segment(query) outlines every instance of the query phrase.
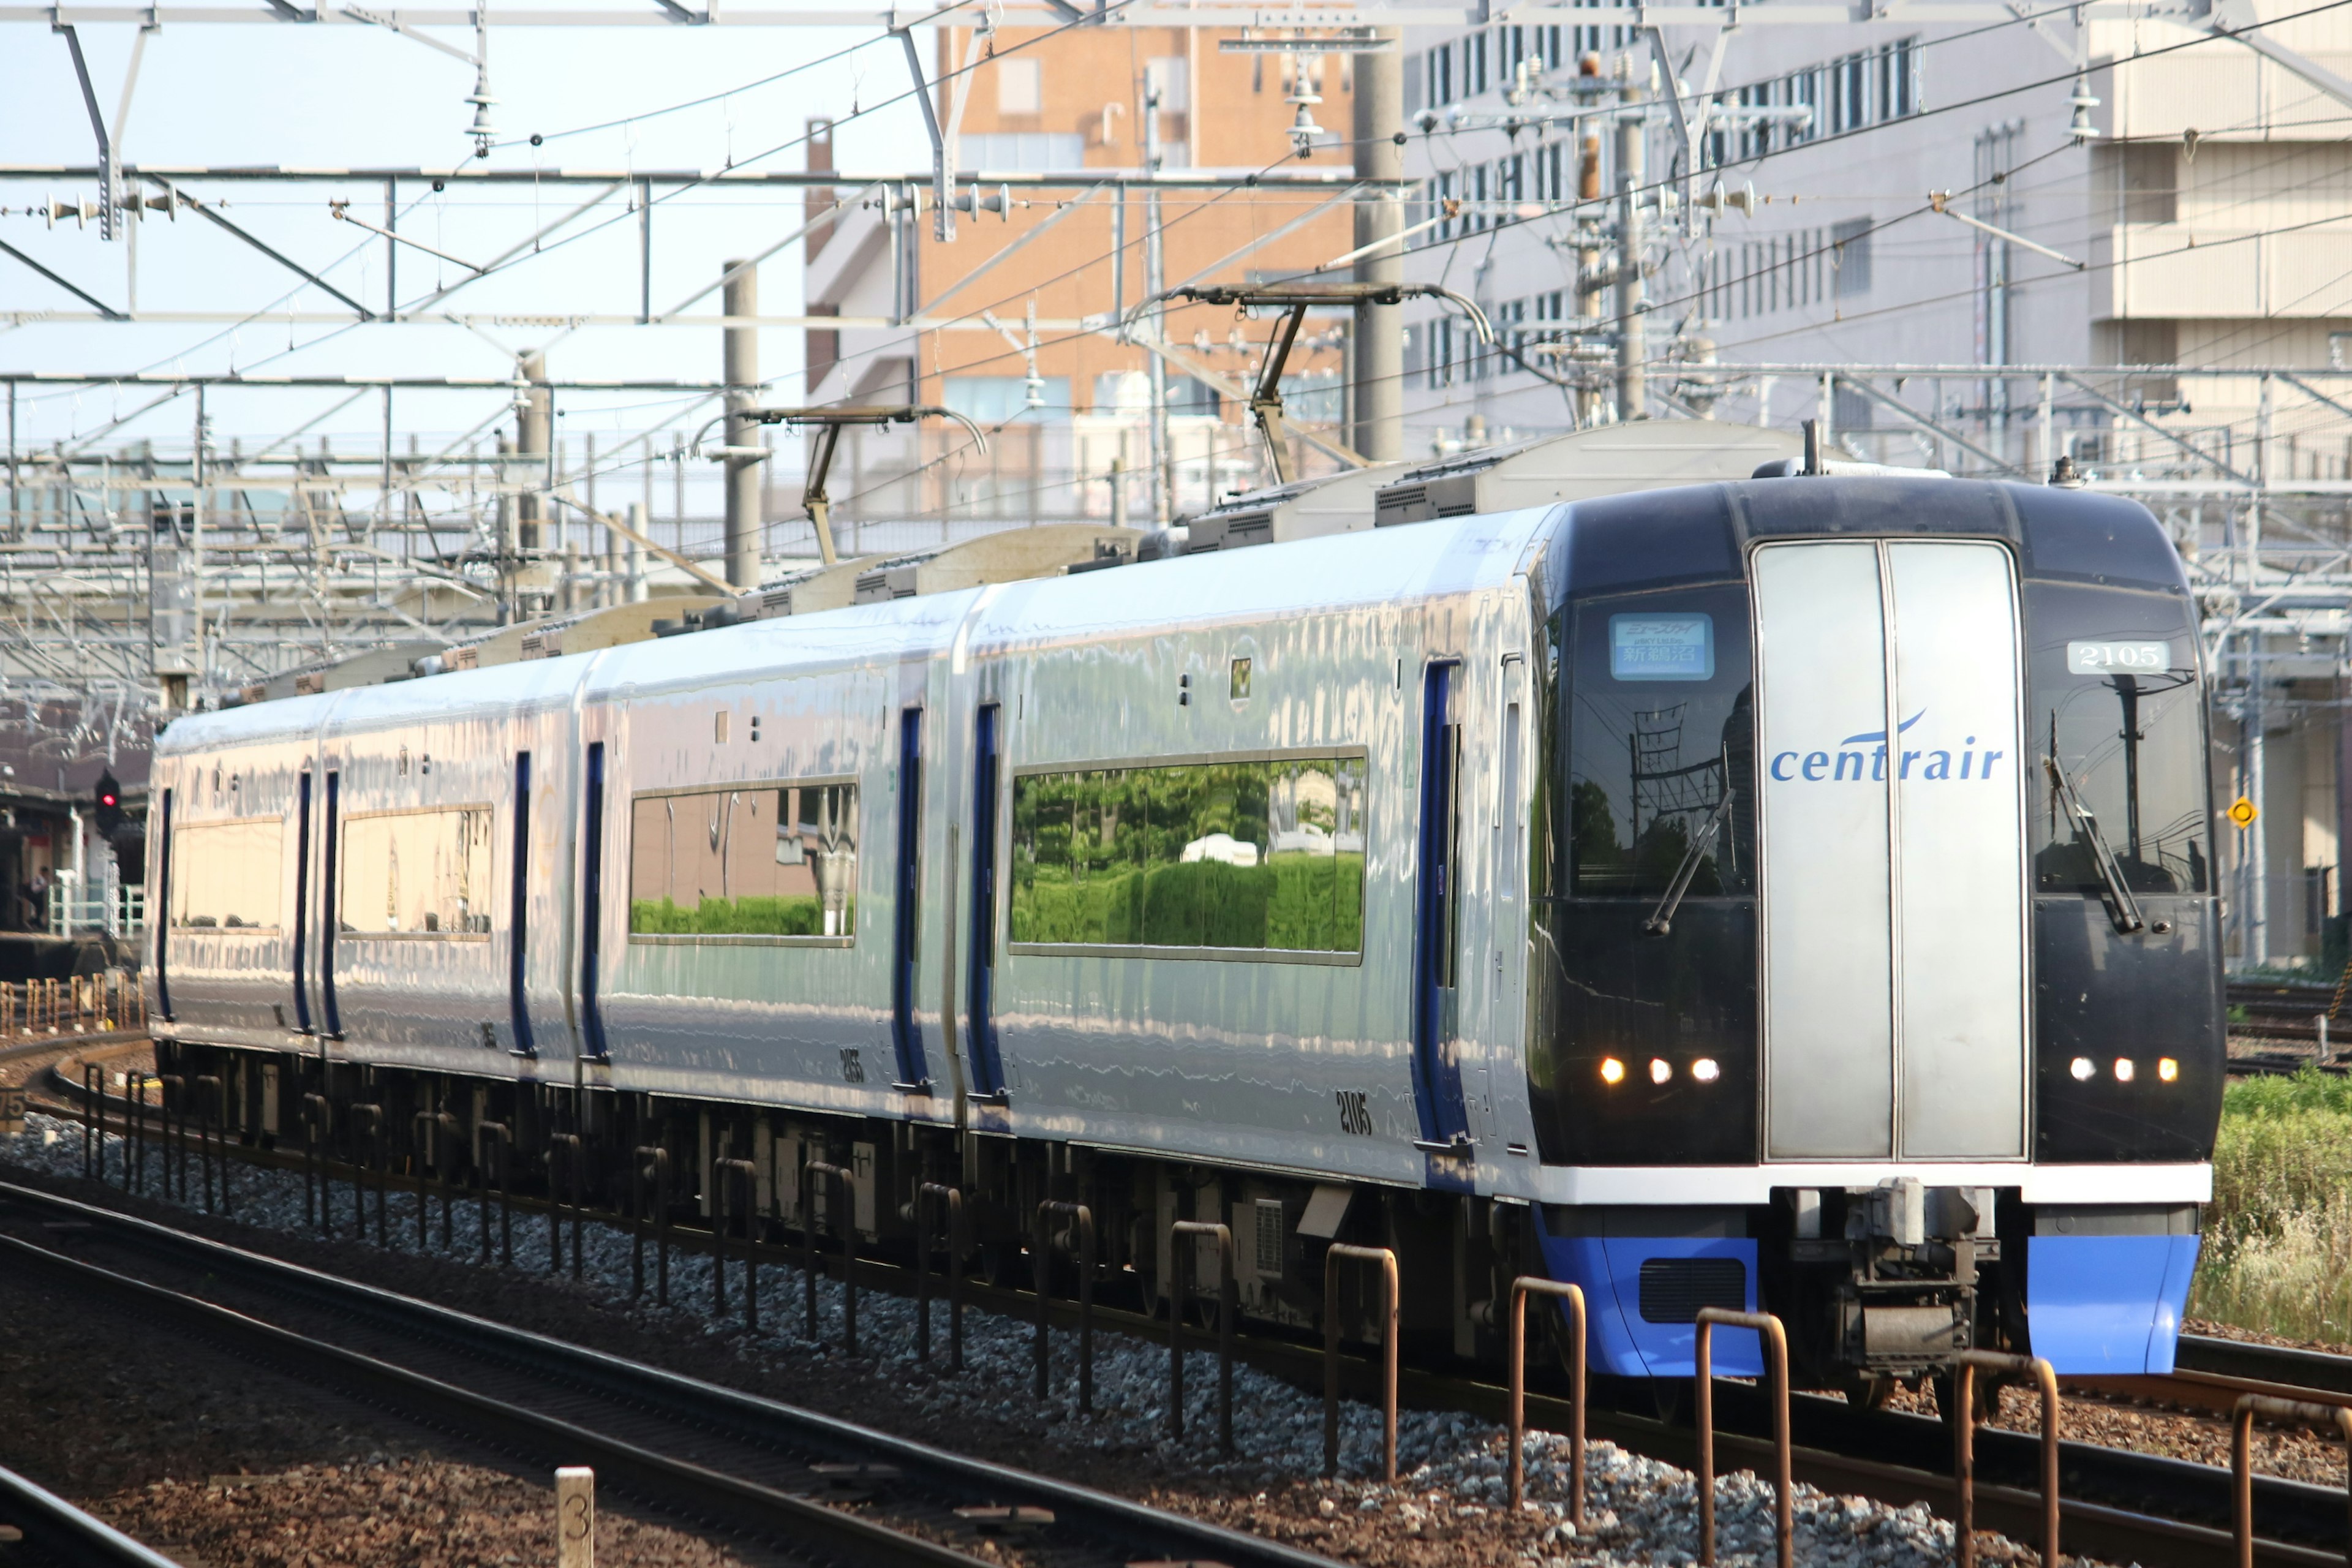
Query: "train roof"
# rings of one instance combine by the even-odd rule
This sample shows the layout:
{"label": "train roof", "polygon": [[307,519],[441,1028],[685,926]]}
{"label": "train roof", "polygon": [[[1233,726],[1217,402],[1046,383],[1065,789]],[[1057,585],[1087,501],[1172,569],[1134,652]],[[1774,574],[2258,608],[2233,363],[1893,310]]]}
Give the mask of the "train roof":
{"label": "train roof", "polygon": [[590,652],[267,702],[183,718],[157,738],[161,755],[520,710],[766,675],[798,674],[946,654],[982,655],[1108,641],[1170,627],[1227,625],[1349,608],[1385,607],[1498,587],[1531,563],[1530,549],[1558,513],[1570,518],[1567,555],[1546,565],[1550,591],[1737,575],[1746,542],[1759,539],[1903,534],[2000,538],[2012,544],[2029,574],[2189,593],[2184,567],[2159,523],[2138,503],[2095,492],[2010,483],[1880,475],[1707,484],[1306,539],[1249,551],[1211,552],[1071,575],[1024,580],[731,626]]}

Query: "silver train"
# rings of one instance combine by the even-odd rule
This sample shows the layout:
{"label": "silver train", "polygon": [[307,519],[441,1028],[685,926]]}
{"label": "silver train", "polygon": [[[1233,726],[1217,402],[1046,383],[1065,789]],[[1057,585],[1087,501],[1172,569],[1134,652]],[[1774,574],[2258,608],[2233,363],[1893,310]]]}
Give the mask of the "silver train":
{"label": "silver train", "polygon": [[[566,1134],[583,1139],[593,1190],[618,1206],[642,1148],[669,1150],[680,1215],[711,1213],[719,1162],[749,1162],[763,1234],[824,1215],[808,1162],[854,1172],[845,1216],[874,1256],[915,1256],[922,1182],[963,1192],[977,1267],[1023,1280],[1043,1200],[1089,1205],[1103,1298],[1164,1307],[1176,1218],[1232,1226],[1245,1312],[1293,1327],[1321,1322],[1325,1248],[1340,1239],[1395,1248],[1415,1353],[1492,1359],[1510,1278],[1544,1273],[1584,1287],[1595,1370],[1638,1378],[1688,1373],[1696,1310],[1708,1303],[1780,1311],[1810,1377],[1849,1382],[1932,1372],[1968,1343],[2028,1348],[2069,1372],[2167,1371],[2196,1248],[2222,1072],[2218,938],[2195,610],[2170,545],[2143,509],[2079,491],[1927,479],[1785,478],[1664,490],[996,585],[183,718],[157,745],[147,983],[167,1072],[217,1077],[242,1137],[295,1143],[311,1094],[341,1148],[371,1116],[396,1161],[465,1178],[489,1158],[476,1128],[506,1128],[522,1187]],[[1754,1337],[1733,1334],[1717,1364],[1754,1368]]]}

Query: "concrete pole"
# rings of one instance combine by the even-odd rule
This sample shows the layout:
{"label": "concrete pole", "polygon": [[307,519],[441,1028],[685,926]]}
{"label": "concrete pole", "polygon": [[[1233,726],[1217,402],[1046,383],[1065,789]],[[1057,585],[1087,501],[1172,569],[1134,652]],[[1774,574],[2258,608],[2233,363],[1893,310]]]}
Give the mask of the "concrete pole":
{"label": "concrete pole", "polygon": [[543,353],[532,353],[521,356],[519,367],[521,377],[529,384],[518,421],[518,463],[501,478],[520,479],[529,489],[516,498],[516,549],[526,556],[543,548],[542,526],[548,502],[537,491],[548,482],[551,436],[552,399]]}
{"label": "concrete pole", "polygon": [[1646,346],[1643,312],[1645,309],[1642,263],[1643,243],[1641,188],[1645,181],[1645,120],[1636,110],[1644,98],[1644,92],[1621,56],[1621,101],[1626,108],[1617,126],[1616,176],[1621,197],[1617,294],[1619,335],[1617,377],[1618,418],[1623,422],[1646,416]]}
{"label": "concrete pole", "polygon": [[2268,830],[2266,790],[2266,719],[2262,635],[2257,633],[2247,636],[2251,675],[2245,742],[2247,794],[2260,815],[2246,832],[2248,897],[2247,901],[2245,958],[2249,965],[2267,964],[2269,885],[2267,843]]}
{"label": "concrete pole", "polygon": [[[758,587],[761,578],[761,475],[759,459],[730,456],[724,460],[726,574],[730,584],[741,591]],[[759,381],[757,328],[731,324],[722,331],[728,447],[745,449],[760,445],[761,426],[748,415],[757,406]],[[724,313],[731,319],[757,315],[757,269],[739,258],[722,263],[731,275],[723,289]]]}
{"label": "concrete pole", "polygon": [[[1351,444],[1363,456],[1381,462],[1403,457],[1403,370],[1402,310],[1398,306],[1358,305],[1354,313],[1355,424]],[[1403,150],[1394,139],[1403,127],[1403,69],[1401,28],[1384,28],[1374,33],[1388,47],[1356,57],[1352,106],[1353,162],[1359,178],[1394,180],[1403,177]],[[1402,197],[1394,189],[1365,193],[1354,206],[1354,241],[1359,247],[1398,235],[1404,226]],[[1391,282],[1402,280],[1402,247],[1392,244],[1354,264],[1357,281]]]}
{"label": "concrete pole", "polygon": [[[637,540],[627,541],[625,554],[625,601],[631,603],[644,603],[649,596],[649,587],[646,577],[645,548]],[[650,507],[646,501],[631,503],[630,528],[641,538],[650,538]]]}
{"label": "concrete pole", "polygon": [[[1580,235],[1591,237],[1599,232],[1593,215],[1602,198],[1601,137],[1596,122],[1588,121],[1580,141],[1578,195],[1583,215],[1580,219]],[[1601,292],[1589,282],[1601,273],[1603,257],[1596,245],[1579,249],[1579,278],[1586,286],[1580,290],[1578,310],[1587,331],[1597,335],[1603,310]],[[1578,378],[1579,424],[1589,429],[1600,422],[1603,401],[1597,375],[1580,370]],[[1579,75],[1589,78],[1600,75],[1600,57],[1588,53],[1579,62]]]}
{"label": "concrete pole", "polygon": [[[1175,461],[1171,444],[1166,360],[1155,352],[1148,356],[1148,374],[1150,391],[1150,427],[1153,472],[1153,515],[1156,525],[1166,527],[1171,522],[1174,510]],[[1148,188],[1145,200],[1144,287],[1147,300],[1155,300],[1165,286],[1160,193],[1157,185]],[[1143,109],[1143,148],[1146,172],[1157,175],[1162,158],[1159,130],[1160,89],[1147,78]],[[1154,303],[1145,327],[1155,345],[1165,346],[1165,304]]]}

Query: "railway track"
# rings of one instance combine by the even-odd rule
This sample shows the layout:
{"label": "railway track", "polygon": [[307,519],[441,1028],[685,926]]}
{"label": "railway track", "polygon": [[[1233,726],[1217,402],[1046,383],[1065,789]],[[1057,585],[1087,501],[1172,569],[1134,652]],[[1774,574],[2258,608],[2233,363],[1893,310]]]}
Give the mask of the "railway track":
{"label": "railway track", "polygon": [[[2226,1468],[2071,1442],[2063,1446],[2068,1546],[2112,1559],[2233,1566],[2231,1478]],[[1797,1478],[1830,1491],[1867,1495],[1893,1504],[1952,1504],[1950,1435],[1939,1420],[1857,1408],[1832,1398],[1800,1395],[1793,1409]],[[2244,1392],[2352,1404],[2352,1359],[2184,1335],[2175,1378],[2072,1379],[2084,1389],[2220,1412]],[[2260,1475],[2252,1480],[2259,1561],[2300,1568],[2352,1568],[2343,1490]],[[1979,1523],[2027,1540],[2039,1519],[2035,1437],[1982,1427],[1976,1437]],[[1507,1413],[1507,1391],[1479,1378],[1410,1364],[1401,1371],[1400,1399],[1409,1408],[1465,1410],[1500,1421]],[[1728,1384],[1717,1393],[1718,1447],[1726,1468],[1769,1468],[1769,1415],[1754,1391]],[[1587,1419],[1591,1433],[1633,1451],[1688,1467],[1696,1459],[1690,1428],[1637,1413],[1595,1406]],[[1320,1387],[1324,1364],[1315,1347],[1273,1335],[1243,1333],[1235,1343],[1240,1358],[1305,1387]],[[972,1305],[1026,1319],[1036,1313],[1033,1294],[966,1280],[965,1298]],[[856,1266],[860,1288],[914,1293],[908,1269],[865,1258]],[[1164,1320],[1097,1305],[1097,1326],[1164,1340]],[[1530,1390],[1529,1422],[1565,1431],[1570,1411],[1565,1397]],[[1340,1366],[1340,1384],[1352,1397],[1378,1397],[1373,1364],[1349,1358]],[[298,1155],[232,1145],[246,1161],[291,1170],[302,1164]],[[755,1249],[763,1265],[797,1268],[799,1249],[762,1244]],[[674,1227],[670,1241],[681,1250],[708,1251],[708,1237]],[[1055,1302],[1049,1309],[1059,1322],[1075,1322],[1075,1304]],[[543,1215],[545,1202],[516,1196],[517,1210]],[[217,1246],[161,1227],[149,1227],[196,1247]],[[333,1179],[348,1187],[354,1168],[339,1165]],[[59,1078],[59,1086],[78,1101],[79,1085]],[[24,1199],[67,1202],[26,1191]]]}
{"label": "railway track", "polygon": [[[0,1183],[0,1197],[17,1222],[0,1227],[0,1257],[306,1380],[335,1387],[470,1440],[486,1441],[546,1466],[589,1463],[603,1485],[669,1513],[684,1512],[771,1542],[803,1563],[979,1568],[971,1548],[988,1534],[1005,1534],[1007,1551],[1032,1568],[1097,1568],[1146,1562],[1213,1562],[1236,1568],[1318,1568],[1325,1560],[1222,1527],[963,1456],[455,1311],[38,1191]],[[75,1237],[82,1258],[25,1238],[27,1230]]]}
{"label": "railway track", "polygon": [[[610,1432],[632,1433],[650,1418],[770,1447],[751,1467],[798,1467],[806,1491],[812,1454],[834,1454],[833,1464],[895,1466],[938,1509],[962,1506],[1036,1506],[1055,1514],[1055,1533],[1119,1542],[1107,1556],[1082,1542],[1073,1563],[1181,1558],[1234,1564],[1318,1563],[1322,1560],[1220,1530],[1214,1546],[1145,1544],[1129,1534],[1151,1510],[970,1460],[299,1268],[33,1189],[0,1184],[0,1201],[89,1227],[110,1246],[357,1326],[379,1361],[403,1371],[463,1377],[468,1388],[486,1389],[480,1367],[495,1373],[499,1397],[533,1409],[532,1382],[553,1389],[559,1416],[587,1415]],[[2221,1566],[2231,1563],[2230,1475],[2209,1466],[2068,1442],[2062,1452],[2065,1527],[2070,1550],[2116,1560]],[[1949,1506],[1949,1433],[1939,1421],[1801,1395],[1793,1405],[1796,1478],[1837,1493]],[[2300,1568],[2327,1568],[2346,1563],[2343,1491],[2260,1476],[2253,1480],[2258,1562]],[[1986,1427],[1977,1436],[1979,1523],[2027,1539],[2038,1516],[2035,1437]],[[1725,1384],[1717,1394],[1721,1468],[1769,1468],[1766,1414],[1754,1390]],[[1591,1434],[1671,1463],[1692,1464],[1696,1450],[1689,1429],[1643,1415],[1597,1407],[1588,1418]],[[1474,1377],[1408,1368],[1400,1391],[1406,1405],[1501,1415],[1505,1391]],[[1253,1336],[1245,1358],[1303,1384],[1319,1377],[1320,1358],[1307,1346]],[[1531,1421],[1560,1427],[1567,1419],[1566,1401],[1538,1393],[1529,1399]],[[1097,1309],[1098,1323],[1142,1334],[1166,1331],[1142,1316]],[[2188,1357],[2216,1356],[2259,1347],[2191,1339]],[[978,1288],[990,1305],[1028,1311],[1034,1299]],[[507,1432],[506,1441],[548,1452],[549,1432]],[[399,1381],[373,1373],[358,1379],[379,1399]],[[2166,1385],[2165,1399],[2183,1402],[2177,1380],[2143,1380]],[[2263,1357],[2255,1364],[2278,1377],[2284,1363]],[[660,1476],[648,1472],[638,1484],[658,1493]],[[2350,1386],[2352,1368],[2334,1369]]]}
{"label": "railway track", "polygon": [[2352,1408],[2352,1357],[2185,1333],[2179,1342],[2175,1373],[2168,1376],[2067,1379],[2089,1392],[2108,1393],[2219,1414],[2231,1413],[2243,1394]]}
{"label": "railway track", "polygon": [[0,1467],[0,1542],[10,1568],[179,1568],[170,1560],[12,1470]]}

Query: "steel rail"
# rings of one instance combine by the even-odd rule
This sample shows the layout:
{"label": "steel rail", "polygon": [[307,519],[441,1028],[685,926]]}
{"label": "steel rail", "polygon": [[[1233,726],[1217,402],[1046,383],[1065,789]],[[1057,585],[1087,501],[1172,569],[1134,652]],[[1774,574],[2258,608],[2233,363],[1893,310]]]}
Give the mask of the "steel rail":
{"label": "steel rail", "polygon": [[16,1528],[25,1543],[40,1553],[42,1560],[72,1568],[180,1568],[173,1561],[10,1469],[0,1468],[0,1521]]}
{"label": "steel rail", "polygon": [[[1238,1568],[1329,1568],[1327,1560],[1275,1542],[1069,1483],[970,1458],[834,1417],[467,1314],[39,1190],[0,1182],[0,1199],[67,1214],[117,1240],[253,1289],[335,1310],[392,1332],[436,1342],[510,1370],[579,1387],[754,1443],[832,1452],[865,1464],[889,1466],[927,1489],[964,1499],[1050,1509],[1061,1529],[1118,1546],[1128,1561],[1214,1561]],[[245,1324],[305,1345],[318,1342],[194,1298],[179,1298],[207,1322],[241,1333]],[[318,1347],[328,1355],[366,1364],[351,1369],[371,1378],[376,1365],[399,1378],[430,1379],[332,1345]],[[462,1398],[523,1420],[565,1425],[459,1388]],[[72,1268],[106,1271],[2,1236],[0,1243]],[[167,1289],[112,1275],[131,1290],[174,1297]],[[533,1448],[548,1434],[520,1433]],[[814,1504],[803,1504],[832,1518],[848,1518]]]}
{"label": "steel rail", "polygon": [[709,1510],[782,1541],[809,1544],[852,1561],[929,1565],[932,1568],[981,1568],[982,1560],[834,1509],[617,1440],[586,1427],[533,1412],[190,1296],[65,1256],[14,1237],[0,1235],[0,1256],[10,1256],[69,1285],[132,1307],[147,1323],[166,1322],[227,1343],[299,1378],[353,1387],[412,1416],[568,1463],[589,1462],[617,1485],[677,1507]]}
{"label": "steel rail", "polygon": [[[2114,1560],[2162,1561],[2189,1568],[2228,1568],[2236,1563],[2231,1528],[2231,1478],[2225,1468],[2069,1441],[2062,1446],[2070,1495],[2062,1509],[2069,1548]],[[1793,1403],[1796,1479],[1837,1493],[1863,1493],[1899,1506],[1921,1500],[1947,1512],[1952,1508],[1951,1437],[1945,1424],[1933,1418],[1854,1409],[1840,1402],[1800,1395]],[[2318,1545],[2341,1540],[2342,1497],[2334,1489],[2262,1476],[2255,1481],[2258,1521],[2274,1534],[2256,1541],[2258,1559],[2287,1568],[2345,1568],[2347,1553]],[[1987,1427],[1979,1431],[1976,1510],[1979,1526],[2030,1542],[2042,1527],[2038,1436]],[[1499,1384],[1402,1366],[1397,1396],[1405,1407],[1466,1410],[1502,1422],[1508,1417],[1509,1391]],[[1640,1415],[1596,1409],[1588,1414],[1589,1435],[1648,1456],[1690,1468],[1698,1456],[1691,1429]],[[1727,1384],[1717,1392],[1724,1468],[1761,1468],[1772,1461],[1762,1401],[1749,1389]],[[1242,1335],[1236,1348],[1243,1359],[1307,1387],[1319,1386],[1325,1371],[1319,1349],[1265,1335]],[[2345,1382],[2352,1385],[2352,1360],[2183,1336],[2182,1367],[2209,1353],[2282,1355],[2321,1366],[2343,1361]],[[1032,1293],[967,1281],[966,1301],[1014,1316],[1034,1316]],[[1170,1332],[1158,1318],[1097,1305],[1097,1326],[1155,1340]],[[1379,1399],[1381,1379],[1378,1358],[1341,1361],[1342,1384],[1352,1397]],[[913,1294],[905,1268],[861,1258],[855,1269],[864,1286]],[[1529,1420],[1565,1432],[1572,1414],[1565,1397],[1529,1392]],[[778,1245],[758,1249],[764,1261],[795,1266],[800,1249]],[[703,1232],[687,1232],[677,1242],[691,1250],[709,1250]],[[1075,1303],[1054,1302],[1057,1322],[1076,1327]],[[239,1152],[266,1165],[289,1162],[248,1148]],[[1191,1331],[1187,1342],[1213,1349],[1213,1334]],[[2306,1396],[2313,1384],[2281,1385]]]}

